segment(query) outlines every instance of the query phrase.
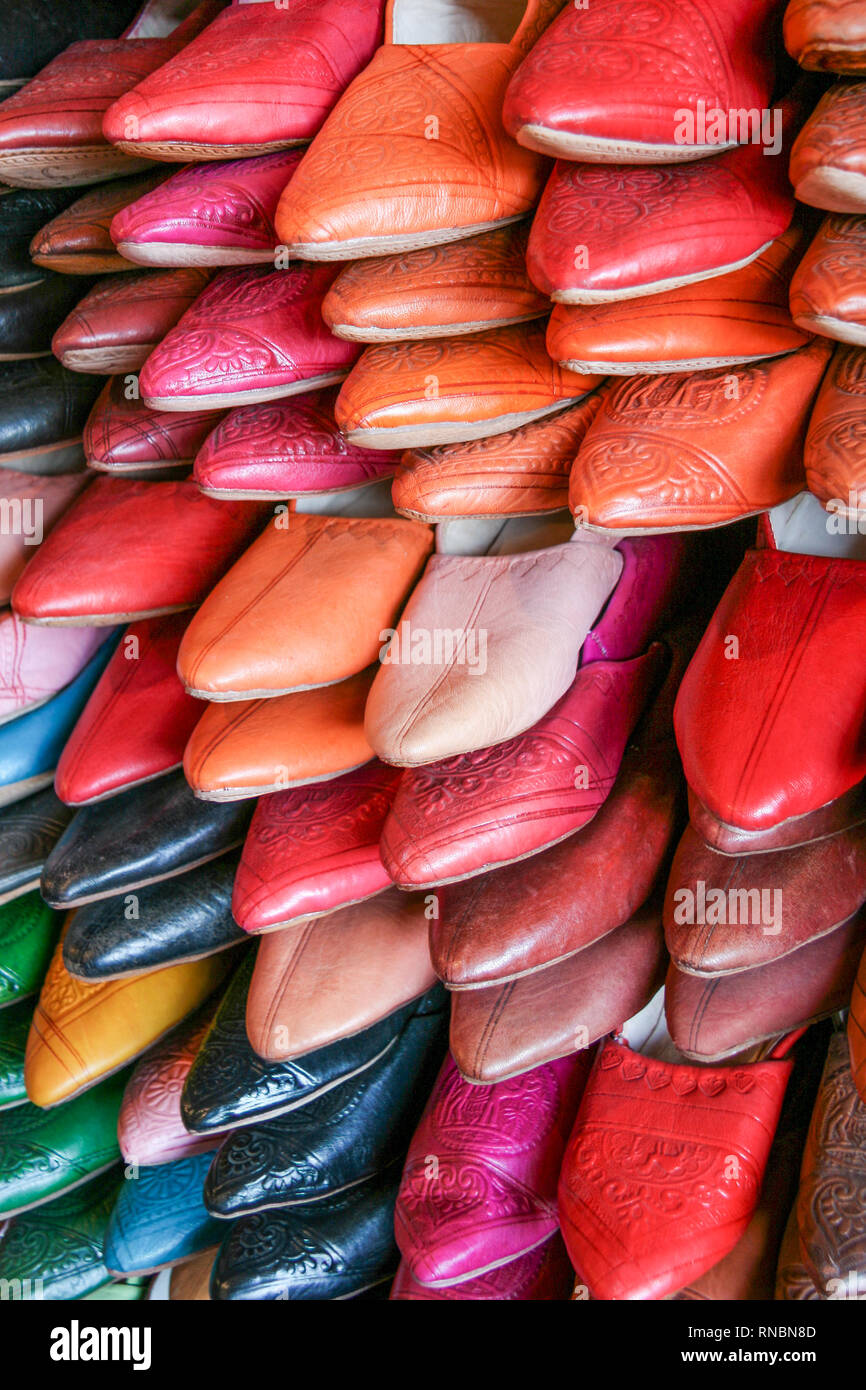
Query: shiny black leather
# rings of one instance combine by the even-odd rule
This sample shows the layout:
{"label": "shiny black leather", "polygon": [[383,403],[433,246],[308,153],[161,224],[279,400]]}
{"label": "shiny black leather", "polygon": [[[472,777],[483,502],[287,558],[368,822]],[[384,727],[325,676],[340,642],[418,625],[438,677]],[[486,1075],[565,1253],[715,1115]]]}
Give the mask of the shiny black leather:
{"label": "shiny black leather", "polygon": [[0,13],[0,80],[7,81],[32,77],[74,41],[81,39],[111,38],[119,36],[131,21],[140,7],[140,0],[60,0],[4,0]]}
{"label": "shiny black leather", "polygon": [[33,265],[29,253],[29,244],[35,234],[46,224],[71,204],[83,191],[75,188],[52,188],[48,189],[11,188],[0,191],[0,290],[41,279],[42,271]]}
{"label": "shiny black leather", "polygon": [[314,1204],[257,1213],[235,1221],[216,1258],[211,1277],[212,1300],[329,1300],[350,1298],[394,1278],[399,1260],[393,1233],[393,1213],[402,1170],[398,1162],[376,1178]]}
{"label": "shiny black leather", "polygon": [[394,1044],[406,1021],[418,1005],[415,1001],[359,1033],[285,1063],[268,1063],[254,1053],[247,1039],[245,1017],[247,997],[256,951],[250,951],[232,979],[187,1078],[181,1097],[181,1116],[184,1126],[193,1133],[209,1133],[275,1117],[305,1105],[338,1084],[358,1075]]}
{"label": "shiny black leather", "polygon": [[63,945],[63,960],[70,973],[83,979],[97,981],[198,959],[249,938],[236,924],[231,913],[232,886],[241,852],[237,851],[204,864],[176,878],[140,890],[130,916],[114,898],[102,899],[79,909],[72,918]]}
{"label": "shiny black leather", "polygon": [[72,818],[73,811],[58,799],[51,787],[0,810],[0,903],[8,901],[38,887],[45,859]]}
{"label": "shiny black leather", "polygon": [[331,1090],[301,1108],[262,1124],[245,1126],[228,1135],[213,1160],[205,1182],[204,1197],[208,1209],[216,1216],[233,1218],[261,1210],[319,1200],[375,1176],[393,1162],[403,1159],[447,1049],[449,1007],[446,992],[439,985],[422,998],[391,1049],[358,1077]]}
{"label": "shiny black leather", "polygon": [[59,325],[94,283],[92,279],[62,275],[49,271],[40,271],[35,282],[0,295],[0,359],[14,359],[50,353],[52,336]]}
{"label": "shiny black leather", "polygon": [[45,901],[56,907],[68,908],[137,889],[185,872],[242,844],[254,809],[255,801],[216,803],[195,798],[180,770],[100,802],[80,808],[48,857],[43,871],[41,890]]}
{"label": "shiny black leather", "polygon": [[79,437],[105,377],[68,371],[53,356],[14,362],[0,362],[0,457]]}

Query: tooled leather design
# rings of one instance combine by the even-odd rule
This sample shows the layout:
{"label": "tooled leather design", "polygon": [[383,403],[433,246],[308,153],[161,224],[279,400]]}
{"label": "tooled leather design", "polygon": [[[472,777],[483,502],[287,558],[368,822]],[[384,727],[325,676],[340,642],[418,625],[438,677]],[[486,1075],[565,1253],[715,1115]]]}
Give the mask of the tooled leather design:
{"label": "tooled leather design", "polygon": [[606,503],[612,507],[615,515],[622,513],[625,500],[631,512],[654,512],[659,508],[673,512],[685,510],[719,512],[732,518],[748,509],[753,503],[721,462],[708,453],[681,441],[664,441],[653,435],[643,435],[633,429],[627,432],[608,430],[597,440],[590,439],[582,446],[577,473],[570,493],[577,504],[592,497],[591,513],[594,518],[599,516]]}
{"label": "tooled leather design", "polygon": [[790,1071],[790,1064],[776,1062],[729,1068],[683,1066],[647,1059],[616,1042],[608,1042],[600,1054],[564,1159],[560,1190],[560,1209],[565,1239],[578,1274],[598,1297],[659,1297],[680,1287],[683,1265],[693,1274],[713,1264],[735,1244],[757,1201],[772,1137]]}
{"label": "tooled leather design", "polygon": [[795,186],[810,170],[832,168],[861,172],[866,171],[866,162],[863,155],[862,131],[866,120],[866,98],[862,82],[841,80],[824,93],[802,130],[792,150],[790,176]]}
{"label": "tooled leather design", "polygon": [[345,470],[360,479],[378,476],[383,464],[393,468],[396,455],[393,451],[362,448],[352,445],[336,427],[333,412],[338,391],[335,387],[308,395],[299,395],[286,402],[252,406],[241,406],[229,412],[203,443],[196,460],[196,473],[205,476],[224,467],[255,468],[255,460],[300,465],[307,461],[347,466]]}
{"label": "tooled leather design", "polygon": [[630,379],[618,385],[606,398],[604,413],[606,418],[633,429],[636,419],[646,428],[678,428],[736,422],[760,408],[766,397],[770,379],[769,367],[763,363],[750,366],[736,365],[714,372],[703,372],[690,376],[671,374]]}
{"label": "tooled leather design", "polygon": [[94,1183],[60,1198],[12,1223],[4,1233],[0,1246],[0,1276],[41,1279],[46,1289],[62,1280],[66,1296],[74,1297],[77,1284],[86,1289],[97,1283],[105,1282],[108,1277],[103,1265],[103,1243],[105,1230],[117,1195],[117,1181],[107,1180],[101,1184]]}
{"label": "tooled leather design", "polygon": [[725,155],[717,156],[709,166],[702,161],[662,167],[597,166],[577,163],[559,164],[545,196],[543,230],[570,245],[588,235],[603,235],[631,230],[636,240],[642,238],[650,226],[659,236],[705,223],[707,211],[717,201],[724,204],[726,217],[746,223],[764,220],[749,184],[729,166]]}
{"label": "tooled leather design", "polygon": [[144,194],[128,205],[121,205],[112,225],[114,241],[157,241],[164,238],[189,242],[191,228],[204,228],[214,239],[213,244],[225,243],[257,249],[269,249],[277,244],[274,216],[279,195],[294,173],[302,155],[301,151],[292,150],[219,165],[192,164],[173,174],[166,185]]}
{"label": "tooled leather design", "polygon": [[820,1291],[827,1292],[829,1281],[862,1272],[866,1258],[866,1209],[862,1198],[866,1185],[866,1104],[859,1096],[851,1073],[846,1036],[839,1032],[832,1036],[804,1153],[797,1212],[801,1248],[807,1268]]}
{"label": "tooled leather design", "polygon": [[637,92],[646,91],[654,106],[659,103],[659,83],[672,110],[683,104],[693,108],[698,100],[726,109],[731,105],[734,76],[724,45],[723,21],[707,0],[643,0],[624,9],[619,0],[594,0],[592,5],[578,9],[570,5],[545,37],[519,81],[520,109],[527,110],[539,103],[544,111],[553,84],[571,83],[578,72],[587,74],[594,90],[610,83],[613,99],[635,101]]}
{"label": "tooled leather design", "polygon": [[180,1117],[180,1099],[184,1083],[210,1025],[211,1019],[209,1010],[172,1034],[170,1038],[155,1048],[138,1063],[124,1095],[118,1127],[124,1155],[134,1154],[135,1143],[150,1145],[155,1135],[163,1130],[192,1142],[192,1136],[186,1135]]}
{"label": "tooled leather design", "polygon": [[847,507],[849,493],[858,494],[859,505],[866,503],[866,413],[863,402],[866,392],[866,350],[852,346],[840,346],[817,399],[804,447],[804,464],[810,489],[824,500],[842,499]]}
{"label": "tooled leather design", "polygon": [[268,856],[277,851],[277,863],[283,863],[297,850],[325,846],[332,851],[356,845],[376,843],[402,771],[380,763],[372,767],[368,765],[358,774],[347,774],[347,785],[339,786],[333,782],[320,786],[314,785],[270,796],[259,809],[263,813],[251,826],[244,853],[245,858],[252,852],[265,852],[261,870],[266,870]]}
{"label": "tooled leather design", "polygon": [[791,312],[795,319],[820,314],[866,323],[866,217],[832,214],[825,219],[792,279],[790,295]]}
{"label": "tooled leather design", "polygon": [[187,412],[168,412],[151,409],[140,399],[126,399],[124,377],[115,375],[105,386],[84,427],[82,441],[87,460],[119,464],[160,460],[168,462],[191,459],[225,413],[218,410]]}
{"label": "tooled leather design", "polygon": [[0,913],[0,950],[5,950],[24,941],[30,942],[36,935],[39,929],[53,929],[55,920],[53,912],[41,900],[35,893],[28,893],[19,899],[13,900],[13,905],[4,905]]}
{"label": "tooled leather design", "polygon": [[94,286],[77,307],[75,314],[84,317],[93,309],[116,311],[128,305],[157,302],[165,307],[169,301],[175,301],[170,308],[172,324],[183,310],[175,308],[175,303],[191,303],[206,288],[213,271],[196,268],[175,268],[166,270],[150,270],[132,273],[122,273],[107,277]]}
{"label": "tooled leather design", "polygon": [[[347,211],[343,189],[351,189],[353,202],[372,186],[379,186],[383,164],[389,166],[393,188],[418,188],[418,170],[423,167],[427,186],[435,183],[446,206],[443,215],[435,214],[436,225],[453,225],[448,216],[462,218],[456,225],[499,220],[528,212],[537,195],[546,164],[539,157],[508,139],[501,125],[500,111],[505,89],[520,52],[498,44],[432,46],[387,45],[379,49],[360,80],[352,83],[327,123],[327,138],[313,143],[278,210],[277,227],[287,242],[309,240],[309,227],[320,234],[332,217],[341,224]],[[415,221],[421,214],[415,200],[387,199],[381,217],[388,231],[418,230]],[[434,112],[439,122],[439,139],[425,139],[425,120]],[[342,169],[341,185],[334,187],[333,168]],[[360,227],[349,235],[364,235]]]}
{"label": "tooled leather design", "polygon": [[289,370],[296,375],[316,367],[320,370],[348,368],[359,355],[360,346],[333,338],[321,318],[321,301],[334,276],[336,267],[306,263],[295,263],[290,270],[276,271],[267,266],[226,270],[217,276],[153,353],[146,367],[144,393],[168,389],[167,382],[188,373],[191,385],[213,377],[264,376]]}
{"label": "tooled leather design", "polygon": [[32,865],[34,870],[41,866],[44,859],[68,824],[73,814],[71,808],[64,807],[52,793],[39,795],[32,803],[29,799],[5,809],[0,823],[0,852],[3,868],[0,872],[0,884],[8,873],[26,865]]}
{"label": "tooled leather design", "polygon": [[834,72],[861,73],[866,69],[866,27],[863,23],[863,10],[859,0],[790,0],[785,12],[784,27],[785,45],[792,57],[805,69]]}
{"label": "tooled leather design", "polygon": [[114,181],[96,187],[77,200],[61,214],[54,218],[37,233],[31,244],[31,255],[49,256],[66,251],[116,253],[109,229],[113,216],[132,199],[142,195],[169,177],[165,171],[158,172]]}
{"label": "tooled leather design", "polygon": [[105,1110],[82,1120],[84,1139],[76,1128],[68,1130],[65,1136],[59,1126],[63,1118],[55,1109],[41,1110],[29,1103],[17,1107],[4,1117],[0,1138],[0,1163],[4,1177],[4,1186],[18,1185],[33,1175],[62,1175],[67,1185],[75,1182],[109,1162],[117,1155],[117,1147],[109,1114],[110,1102]]}

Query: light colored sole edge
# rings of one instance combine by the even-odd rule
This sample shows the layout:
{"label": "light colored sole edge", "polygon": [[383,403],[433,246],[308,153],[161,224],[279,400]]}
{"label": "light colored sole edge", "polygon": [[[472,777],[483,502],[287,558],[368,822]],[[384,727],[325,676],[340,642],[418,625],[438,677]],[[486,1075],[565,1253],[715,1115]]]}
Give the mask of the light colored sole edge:
{"label": "light colored sole edge", "polygon": [[656,374],[672,374],[715,369],[730,365],[744,365],[788,355],[796,349],[786,349],[780,352],[766,354],[678,360],[662,362],[612,362],[608,361],[582,362],[571,359],[558,362],[565,369],[577,372],[625,376]]}
{"label": "light colored sole edge", "polygon": [[255,1123],[259,1124],[301,1108],[311,1100],[326,1094],[338,1086],[362,1074],[388,1054],[398,1041],[399,1033],[377,1054],[352,1071],[344,1073],[314,1092],[312,1097],[288,1102],[284,1105],[265,1109],[255,1114],[250,1114],[203,1129],[190,1128],[183,1122],[189,1133],[204,1138],[209,1136],[223,1135],[229,1132]]}
{"label": "light colored sole edge", "polygon": [[394,506],[397,514],[406,518],[434,525],[455,521],[471,521],[480,519],[506,522],[513,519],[548,516],[568,508],[558,507],[502,513],[494,512],[454,514],[440,514],[423,513],[407,508]]}
{"label": "light colored sole edge", "polygon": [[126,1270],[118,1270],[109,1264],[105,1266],[109,1273],[117,1279],[130,1279],[157,1275],[165,1270],[172,1270],[189,1263],[201,1256],[209,1254],[214,1254],[219,1250],[219,1245],[215,1244],[157,1265]]}
{"label": "light colored sole edge", "polygon": [[809,317],[802,315],[795,320],[798,326],[836,341],[862,346],[866,346],[866,323],[851,322],[828,315],[817,315]]}
{"label": "light colored sole edge", "polygon": [[570,134],[537,124],[530,123],[521,127],[516,137],[519,144],[540,153],[556,158],[587,163],[634,164],[638,165],[675,164],[690,162],[716,155],[737,146],[737,142],[702,144],[661,144]]}
{"label": "light colored sole edge", "polygon": [[302,779],[291,782],[246,788],[229,788],[205,791],[190,787],[196,798],[204,801],[227,802],[247,800],[299,787],[315,785],[333,780],[366,765],[372,759],[368,759],[363,762],[319,777]]}
{"label": "light colored sole edge", "polygon": [[511,217],[460,228],[447,228],[396,236],[355,238],[340,242],[322,243],[288,243],[287,248],[290,257],[314,261],[343,261],[411,251],[462,240],[524,220],[527,212],[522,212]]}
{"label": "light colored sole edge", "polygon": [[114,888],[110,891],[101,892],[84,897],[78,898],[71,902],[59,903],[43,898],[47,905],[57,910],[68,911],[123,894],[134,892],[157,883],[165,882],[185,874],[227,853],[243,844],[245,838],[242,836],[217,850],[194,861],[190,861],[168,873],[161,874],[126,884],[119,890]]}
{"label": "light colored sole edge", "polygon": [[125,792],[157,780],[183,767],[180,761],[160,771],[124,784],[107,792],[78,802],[65,801],[62,803],[74,810],[108,801]]}
{"label": "light colored sole edge", "polygon": [[295,1200],[271,1201],[243,1207],[229,1213],[222,1213],[208,1208],[209,1215],[218,1220],[231,1221],[263,1211],[286,1209],[292,1209],[309,1205],[314,1206],[318,1203],[351,1190],[377,1175],[375,1172],[318,1195]]}
{"label": "light colored sole edge", "polygon": [[720,529],[761,514],[772,506],[780,505],[787,498],[776,502],[712,522],[698,522],[675,525],[669,524],[652,526],[612,527],[590,522],[576,521],[576,530],[622,539],[634,537],[684,532],[699,532]]}
{"label": "light colored sole edge", "polygon": [[831,212],[862,216],[866,211],[866,175],[847,170],[822,165],[810,171],[796,186],[795,195],[798,201]]}
{"label": "light colored sole edge", "polygon": [[501,328],[546,317],[549,309],[545,308],[534,312],[517,316],[434,326],[398,329],[361,328],[348,324],[329,324],[330,330],[333,335],[343,340],[364,343],[415,341],[446,337],[463,336],[495,328]]}
{"label": "light colored sole edge", "polygon": [[[0,469],[5,468],[45,476],[83,472],[85,459],[81,437],[66,440],[50,445],[40,446],[11,453],[0,456]],[[2,474],[0,474],[0,487],[2,487]]]}
{"label": "light colored sole edge", "polygon": [[249,489],[218,489],[206,487],[198,484],[200,490],[204,495],[225,500],[298,501],[308,501],[314,498],[344,495],[360,491],[387,481],[393,477],[393,473],[385,473],[380,477],[360,483],[353,483],[343,487],[313,491],[281,491],[277,492]]}
{"label": "light colored sole edge", "polygon": [[368,901],[379,896],[389,888],[396,885],[388,884],[374,891],[349,900],[343,901],[331,908],[324,909],[320,911],[301,914],[296,916],[260,929],[242,927],[239,923],[240,930],[245,932],[248,940],[255,940],[261,937],[286,929],[293,929],[330,915],[336,911]]}
{"label": "light colored sole edge", "polygon": [[151,161],[144,158],[131,158],[112,145],[46,148],[35,147],[6,152],[0,155],[0,180],[14,187],[53,187],[76,186],[100,182],[147,169]]}
{"label": "light colored sole edge", "polygon": [[[698,969],[671,956],[671,962],[679,972],[706,981],[740,975],[751,969],[761,967],[751,962],[734,968],[711,971]],[[769,965],[792,955],[828,935],[842,925],[847,917],[835,922],[816,935],[759,964]]]}
{"label": "light colored sole edge", "polygon": [[767,242],[742,259],[719,267],[685,276],[676,276],[635,287],[613,290],[593,290],[571,289],[552,292],[551,297],[553,301],[569,304],[603,304],[628,299],[645,297],[724,275],[743,268],[759,257],[773,243]]}
{"label": "light colored sole edge", "polygon": [[119,141],[114,143],[112,148],[134,157],[143,164],[153,161],[162,162],[206,162],[258,156],[309,145],[309,139],[264,142],[253,144],[213,144],[184,141]]}
{"label": "light colored sole edge", "polygon": [[570,397],[532,411],[512,413],[473,423],[441,422],[396,428],[373,428],[342,431],[348,441],[361,447],[397,450],[439,444],[465,442],[509,432],[521,426],[568,408],[585,398],[586,392],[578,396]]}
{"label": "light colored sole edge", "polygon": [[38,255],[30,257],[34,263],[44,269],[71,276],[88,276],[118,273],[136,269],[131,262],[120,255],[85,253],[79,255],[62,253],[55,255]]}
{"label": "light colored sole edge", "polygon": [[11,805],[53,784],[54,778],[54,770],[45,773],[36,775],[8,785],[0,787],[0,808]]}
{"label": "light colored sole edge", "polygon": [[41,870],[32,880],[4,893],[0,893],[0,906],[4,905],[38,889],[41,881]]}
{"label": "light colored sole edge", "polygon": [[0,1211],[0,1223],[38,1208],[56,1199],[64,1196],[114,1167],[117,1159],[112,1160],[57,1191],[11,1211]]}
{"label": "light colored sole edge", "polygon": [[226,704],[246,702],[254,700],[266,700],[296,693],[329,688],[360,674],[367,667],[363,667],[358,670],[326,682],[296,686],[280,689],[252,689],[248,691],[233,690],[227,691],[209,691],[189,685],[182,681],[186,694],[209,704]]}
{"label": "light colored sole edge", "polygon": [[126,478],[145,478],[155,474],[178,472],[188,473],[193,468],[194,458],[174,460],[161,460],[157,462],[120,466],[100,460],[86,459],[86,467],[93,471]]}
{"label": "light colored sole edge", "polygon": [[192,608],[196,605],[190,603],[151,609],[133,613],[76,615],[72,617],[60,616],[55,617],[37,618],[19,614],[23,622],[29,626],[42,627],[95,627],[125,625],[147,619],[185,611]]}
{"label": "light colored sole edge", "polygon": [[119,242],[116,247],[119,253],[130,264],[163,268],[210,267],[225,267],[274,262],[275,250],[245,251],[239,248],[221,248],[192,244]]}
{"label": "light colored sole edge", "polygon": [[22,353],[18,352],[6,353],[0,352],[0,362],[31,360],[50,357],[52,354],[50,349],[43,351]]}
{"label": "light colored sole edge", "polygon": [[149,408],[172,412],[193,412],[197,410],[228,409],[236,406],[265,403],[321,389],[344,381],[348,374],[348,369],[309,378],[279,387],[264,388],[257,390],[218,393],[205,395],[168,397],[143,396],[143,402]]}
{"label": "light colored sole edge", "polygon": [[436,1280],[421,1280],[413,1270],[411,1275],[422,1287],[435,1288],[449,1287],[453,1285],[462,1284],[479,1277],[528,1254],[551,1239],[550,1232],[541,1238],[524,1247],[518,1253],[509,1253],[502,1258],[491,1262],[484,1266],[475,1269],[457,1279],[452,1278]]}
{"label": "light colored sole edge", "polygon": [[[78,673],[73,677],[65,685],[33,702],[4,713],[0,713],[0,728],[18,718],[26,716],[40,709],[52,699],[59,695],[77,678]],[[2,487],[2,478],[0,478],[0,487]]]}
{"label": "light colored sole edge", "polygon": [[61,364],[70,370],[85,373],[112,374],[137,371],[143,366],[147,358],[158,344],[150,344],[125,347],[71,349],[60,354]]}

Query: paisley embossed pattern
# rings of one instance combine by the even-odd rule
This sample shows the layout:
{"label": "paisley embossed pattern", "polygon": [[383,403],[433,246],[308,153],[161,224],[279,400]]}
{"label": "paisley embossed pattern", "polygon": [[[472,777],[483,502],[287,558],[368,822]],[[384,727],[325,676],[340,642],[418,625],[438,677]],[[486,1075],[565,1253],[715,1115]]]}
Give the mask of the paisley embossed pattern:
{"label": "paisley embossed pattern", "polygon": [[361,349],[332,337],[321,317],[321,302],[334,276],[334,269],[300,264],[282,271],[266,266],[222,270],[149,356],[140,376],[140,390],[145,403],[160,409],[177,410],[239,405],[275,399],[304,389],[305,382],[329,385],[345,376]]}
{"label": "paisley embossed pattern", "polygon": [[337,492],[371,484],[394,473],[400,456],[392,450],[361,448],[350,443],[338,429],[333,416],[338,391],[335,387],[264,405],[242,406],[230,411],[205,439],[195,459],[194,478],[205,492],[218,496],[283,499],[325,492]]}
{"label": "paisley embossed pattern", "polygon": [[389,1298],[394,1301],[567,1301],[575,1277],[559,1233],[521,1257],[461,1283],[435,1288],[421,1284],[412,1276],[407,1262],[401,1261]]}
{"label": "paisley embossed pattern", "polygon": [[103,1261],[103,1244],[108,1221],[122,1178],[117,1167],[110,1176],[99,1178],[37,1210],[20,1215],[0,1232],[0,1279],[26,1281],[25,1289],[35,1280],[41,1281],[41,1297],[48,1300],[67,1300],[81,1298],[109,1281],[110,1275]]}
{"label": "paisley embossed pattern", "polygon": [[400,771],[374,760],[363,767],[321,784],[278,793],[262,799],[258,804],[246,840],[233,891],[232,910],[237,923],[247,932],[272,930],[300,919],[323,914],[375,895],[391,885],[391,879],[380,858],[379,839],[401,776]]}
{"label": "paisley embossed pattern", "polygon": [[790,290],[790,307],[795,322],[805,329],[838,340],[866,346],[866,217],[831,215],[824,220],[792,279]]}
{"label": "paisley embossed pattern", "polygon": [[139,1165],[160,1164],[212,1150],[222,1140],[219,1132],[202,1135],[191,1134],[185,1127],[181,1118],[181,1095],[187,1077],[214,1016],[216,1006],[212,1000],[156,1045],[137,1063],[124,1091],[117,1124],[118,1141],[125,1163]]}
{"label": "paisley embossed pattern", "polygon": [[790,178],[799,201],[834,212],[862,214],[866,211],[866,158],[863,151],[862,132],[866,114],[866,89],[863,82],[841,80],[825,92],[803,127],[791,151]]}
{"label": "paisley embossed pattern", "polygon": [[608,1041],[599,1055],[584,1095],[563,1163],[559,1189],[559,1208],[563,1236],[579,1281],[587,1286],[591,1297],[606,1299],[660,1299],[700,1276],[732,1249],[748,1224],[759,1197],[764,1171],[791,1069],[789,1061],[771,1061],[724,1068],[687,1066],[646,1059],[619,1042]]}
{"label": "paisley embossed pattern", "polygon": [[840,346],[836,350],[814,404],[804,448],[804,465],[809,489],[829,509],[841,515],[866,513],[866,369],[866,348]]}
{"label": "paisley embossed pattern", "polygon": [[863,1142],[866,1131],[866,1103],[860,1098],[852,1076],[845,1034],[836,1032],[831,1038],[824,1071],[804,1151],[796,1213],[800,1248],[804,1265],[820,1294],[826,1296],[848,1286],[849,1276],[862,1277],[866,1244],[866,1212],[862,1200],[866,1171],[866,1149]]}
{"label": "paisley embossed pattern", "polygon": [[691,375],[629,376],[610,390],[578,451],[571,474],[569,499],[572,511],[593,526],[632,531],[719,526],[768,509],[793,497],[804,488],[802,454],[808,414],[830,354],[828,343],[818,339],[786,357]]}
{"label": "paisley embossed pattern", "polygon": [[167,1265],[171,1265],[218,1245],[224,1234],[224,1228],[210,1216],[203,1202],[203,1184],[210,1162],[210,1154],[199,1154],[145,1167],[125,1177],[109,1220],[105,1236],[104,1255],[106,1267],[115,1274],[149,1273]]}
{"label": "paisley embossed pattern", "polygon": [[573,1057],[539,1067],[516,1078],[490,1086],[473,1086],[462,1080],[452,1059],[445,1061],[406,1158],[395,1213],[395,1235],[408,1270],[416,1281],[434,1287],[454,1285],[514,1260],[547,1240],[557,1229],[556,1184],[563,1153],[585,1078],[583,1064]]}

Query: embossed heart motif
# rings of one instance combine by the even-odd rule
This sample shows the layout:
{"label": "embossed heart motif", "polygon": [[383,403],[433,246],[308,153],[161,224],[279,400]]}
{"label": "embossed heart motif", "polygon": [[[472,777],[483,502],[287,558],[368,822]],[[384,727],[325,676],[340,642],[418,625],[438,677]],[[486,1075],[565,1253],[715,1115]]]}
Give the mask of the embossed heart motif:
{"label": "embossed heart motif", "polygon": [[709,1097],[713,1097],[722,1093],[726,1088],[726,1082],[724,1078],[720,1076],[710,1074],[699,1079],[699,1087],[703,1094]]}
{"label": "embossed heart motif", "polygon": [[664,1088],[670,1084],[670,1076],[664,1069],[658,1068],[648,1070],[646,1077],[647,1084],[650,1089],[657,1090]]}
{"label": "embossed heart motif", "polygon": [[694,1077],[688,1073],[675,1073],[672,1082],[672,1087],[675,1093],[680,1096],[684,1096],[692,1092],[696,1088],[697,1083]]}
{"label": "embossed heart motif", "polygon": [[623,1059],[621,1053],[615,1049],[605,1049],[600,1058],[599,1063],[600,1069],[605,1070],[615,1069],[621,1065]]}
{"label": "embossed heart motif", "polygon": [[746,1094],[754,1088],[755,1083],[755,1079],[752,1075],[745,1071],[736,1071],[732,1073],[730,1080],[733,1086],[740,1094]]}
{"label": "embossed heart motif", "polygon": [[622,1070],[623,1077],[628,1081],[640,1079],[645,1075],[647,1069],[646,1064],[641,1058],[637,1057],[624,1059]]}

